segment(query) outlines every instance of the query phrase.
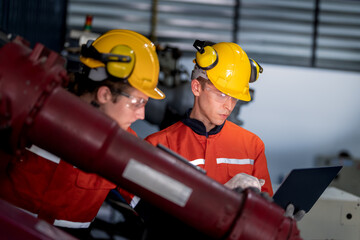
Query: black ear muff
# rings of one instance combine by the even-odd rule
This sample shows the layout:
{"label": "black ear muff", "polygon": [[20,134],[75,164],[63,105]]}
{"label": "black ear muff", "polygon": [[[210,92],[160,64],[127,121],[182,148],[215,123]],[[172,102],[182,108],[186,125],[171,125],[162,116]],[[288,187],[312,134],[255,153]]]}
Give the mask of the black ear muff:
{"label": "black ear muff", "polygon": [[88,41],[87,44],[82,45],[80,53],[82,57],[89,58],[103,62],[106,66],[107,71],[113,76],[119,78],[123,79],[127,79],[131,74],[133,70],[135,63],[135,54],[133,50],[129,47],[124,45],[117,45],[111,49],[110,53],[101,53],[92,45],[93,41]]}
{"label": "black ear muff", "polygon": [[215,49],[211,46],[215,44],[215,43],[207,41],[205,41],[195,40],[194,44],[193,45],[197,51],[195,61],[196,63],[201,69],[206,70],[213,69],[211,68],[215,67],[218,62],[218,55]]}
{"label": "black ear muff", "polygon": [[251,83],[256,81],[258,79],[259,75],[259,74],[263,72],[263,68],[254,60],[252,59],[248,59],[250,60],[251,70],[251,74],[249,82]]}

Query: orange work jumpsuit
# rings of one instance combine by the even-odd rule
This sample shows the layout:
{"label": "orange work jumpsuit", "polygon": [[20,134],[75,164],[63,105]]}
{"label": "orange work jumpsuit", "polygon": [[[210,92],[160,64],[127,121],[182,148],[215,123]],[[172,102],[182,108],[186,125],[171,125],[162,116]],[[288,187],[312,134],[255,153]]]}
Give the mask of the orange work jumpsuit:
{"label": "orange work jumpsuit", "polygon": [[[88,228],[96,216],[101,206],[108,194],[110,190],[116,188],[116,185],[97,175],[84,172],[48,152],[33,145],[30,149],[25,150],[19,161],[12,156],[7,156],[10,158],[5,172],[0,172],[0,197],[21,209],[58,227],[73,228]],[[133,195],[123,190],[119,189],[125,199],[131,199]],[[129,128],[128,132],[136,135],[135,131]]]}
{"label": "orange work jumpsuit", "polygon": [[200,167],[206,170],[208,176],[223,184],[239,173],[244,173],[266,180],[262,190],[272,196],[273,192],[264,151],[265,149],[263,142],[258,136],[229,121],[225,121],[223,125],[217,126],[207,133],[202,122],[195,119],[186,118],[165,129],[148,136],[145,140],[156,146],[159,143],[188,159],[191,163]]}

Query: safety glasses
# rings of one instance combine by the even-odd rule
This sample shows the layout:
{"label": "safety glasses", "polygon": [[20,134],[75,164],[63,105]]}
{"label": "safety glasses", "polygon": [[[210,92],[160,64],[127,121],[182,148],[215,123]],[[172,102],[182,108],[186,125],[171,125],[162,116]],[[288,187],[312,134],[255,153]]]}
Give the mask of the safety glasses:
{"label": "safety glasses", "polygon": [[238,99],[232,97],[228,95],[223,93],[216,89],[214,89],[206,85],[205,90],[211,93],[213,97],[214,100],[219,103],[224,103],[228,100],[230,99],[232,103],[236,104],[238,100]]}
{"label": "safety glasses", "polygon": [[141,98],[132,96],[127,93],[120,91],[122,92],[118,92],[119,94],[128,98],[129,100],[128,104],[126,105],[131,109],[136,110],[145,106],[148,100]]}

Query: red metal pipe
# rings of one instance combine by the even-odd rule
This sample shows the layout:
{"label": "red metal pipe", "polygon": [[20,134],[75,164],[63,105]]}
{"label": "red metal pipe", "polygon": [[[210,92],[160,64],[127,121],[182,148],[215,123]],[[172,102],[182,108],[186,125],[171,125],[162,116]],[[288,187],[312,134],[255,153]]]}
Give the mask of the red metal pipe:
{"label": "red metal pipe", "polygon": [[1,239],[15,239],[38,240],[38,239],[45,240],[77,240],[74,237],[60,230],[52,225],[48,223],[43,220],[37,219],[28,214],[23,211],[18,209],[5,201],[0,199],[0,225]]}

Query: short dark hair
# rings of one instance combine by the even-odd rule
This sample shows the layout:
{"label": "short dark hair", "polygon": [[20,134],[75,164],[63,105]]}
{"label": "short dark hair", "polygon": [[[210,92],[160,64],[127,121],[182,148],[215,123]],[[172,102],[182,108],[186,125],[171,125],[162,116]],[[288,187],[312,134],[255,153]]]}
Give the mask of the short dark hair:
{"label": "short dark hair", "polygon": [[103,86],[108,87],[113,97],[114,104],[117,100],[117,96],[119,96],[120,92],[124,92],[132,86],[128,82],[111,76],[106,79],[102,81],[94,81],[88,78],[86,73],[82,72],[78,72],[70,75],[70,83],[68,87],[68,90],[78,96],[81,96],[88,93],[91,94],[96,94],[99,88]]}
{"label": "short dark hair", "polygon": [[210,80],[204,78],[199,76],[196,80],[199,81],[200,85],[201,85],[201,89],[204,90],[205,89],[205,85],[211,83]]}

